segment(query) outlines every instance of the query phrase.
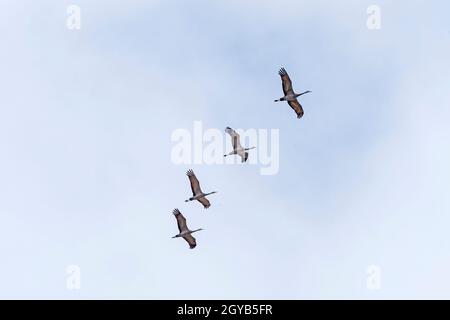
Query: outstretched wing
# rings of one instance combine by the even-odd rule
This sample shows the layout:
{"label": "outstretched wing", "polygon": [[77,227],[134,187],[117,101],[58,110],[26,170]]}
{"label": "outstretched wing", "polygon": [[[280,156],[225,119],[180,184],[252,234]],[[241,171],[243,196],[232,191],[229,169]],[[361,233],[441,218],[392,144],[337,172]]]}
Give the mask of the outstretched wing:
{"label": "outstretched wing", "polygon": [[197,194],[202,193],[199,182],[194,173],[192,169],[189,169],[186,173],[190,181],[191,189],[194,197]]}
{"label": "outstretched wing", "polygon": [[292,86],[292,82],[288,74],[284,68],[282,68],[279,70],[279,74],[282,80],[282,83],[283,91],[285,95],[286,96],[294,94],[294,92]]}
{"label": "outstretched wing", "polygon": [[185,218],[178,209],[174,209],[173,212],[177,220],[177,222],[178,228],[180,233],[184,231],[187,231],[188,229]]}
{"label": "outstretched wing", "polygon": [[206,209],[210,207],[210,203],[208,199],[205,197],[203,197],[197,200],[204,206],[205,210]]}
{"label": "outstretched wing", "polygon": [[291,107],[296,113],[297,114],[297,118],[299,118],[299,119],[303,116],[304,112],[302,107],[300,103],[299,103],[297,99],[293,100],[295,101],[288,101],[288,103]]}
{"label": "outstretched wing", "polygon": [[183,240],[184,239],[188,242],[190,249],[192,249],[196,247],[196,239],[190,234],[183,236]]}
{"label": "outstretched wing", "polygon": [[240,136],[236,131],[229,127],[228,126],[225,130],[231,137],[232,141],[232,145],[234,150],[242,148],[241,144],[240,143]]}

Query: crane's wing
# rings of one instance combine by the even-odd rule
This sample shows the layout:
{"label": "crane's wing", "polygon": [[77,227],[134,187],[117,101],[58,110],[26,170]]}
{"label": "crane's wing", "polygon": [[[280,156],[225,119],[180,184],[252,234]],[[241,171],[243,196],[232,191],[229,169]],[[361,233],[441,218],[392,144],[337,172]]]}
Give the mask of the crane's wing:
{"label": "crane's wing", "polygon": [[208,199],[205,197],[201,197],[203,198],[197,199],[204,207],[206,209],[210,207],[210,203]]}
{"label": "crane's wing", "polygon": [[183,240],[184,239],[188,242],[190,249],[192,249],[196,247],[196,239],[190,234],[183,236]]}
{"label": "crane's wing", "polygon": [[282,68],[279,70],[279,74],[282,80],[282,85],[285,96],[294,94],[294,92],[292,86],[292,82],[289,76],[284,68]]}
{"label": "crane's wing", "polygon": [[299,119],[303,116],[304,112],[302,107],[300,103],[299,103],[297,99],[293,100],[295,101],[288,101],[288,103],[292,109],[296,112],[297,116],[298,120]]}
{"label": "crane's wing", "polygon": [[190,181],[191,189],[194,197],[197,194],[202,193],[199,182],[194,173],[192,169],[189,169],[186,173]]}
{"label": "crane's wing", "polygon": [[178,228],[180,233],[184,231],[188,230],[187,223],[186,225],[186,220],[185,218],[178,209],[174,209],[173,212],[177,220],[177,222]]}
{"label": "crane's wing", "polygon": [[240,136],[236,131],[229,127],[228,126],[225,130],[225,132],[226,132],[231,136],[233,149],[237,149],[242,148],[241,144],[240,143]]}
{"label": "crane's wing", "polygon": [[243,154],[239,154],[241,157],[241,159],[243,163],[247,161],[249,154],[248,152],[244,152]]}

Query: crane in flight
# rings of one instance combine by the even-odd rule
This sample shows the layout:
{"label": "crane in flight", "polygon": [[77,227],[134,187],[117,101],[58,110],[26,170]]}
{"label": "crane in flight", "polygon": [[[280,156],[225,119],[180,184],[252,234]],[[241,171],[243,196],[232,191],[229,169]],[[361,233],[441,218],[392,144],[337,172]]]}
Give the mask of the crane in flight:
{"label": "crane in flight", "polygon": [[209,193],[204,193],[201,189],[200,184],[197,178],[192,169],[191,169],[186,172],[189,179],[193,196],[184,202],[188,202],[196,200],[200,202],[204,207],[206,209],[210,207],[210,203],[206,197],[206,196],[217,193],[218,192],[214,191]]}
{"label": "crane in flight", "polygon": [[300,96],[311,92],[309,90],[299,94],[295,93],[292,86],[292,82],[286,70],[282,67],[279,71],[279,74],[281,78],[284,95],[282,98],[275,100],[275,102],[287,101],[289,105],[296,113],[299,120],[302,117],[304,113],[302,105],[298,102],[297,98]]}
{"label": "crane in flight", "polygon": [[196,240],[192,235],[192,233],[203,230],[203,229],[190,230],[187,226],[185,217],[183,215],[178,209],[173,209],[173,213],[177,221],[178,228],[180,233],[176,235],[171,238],[177,238],[181,237],[188,242],[190,249],[192,249],[196,247]]}
{"label": "crane in flight", "polygon": [[231,137],[233,149],[231,152],[223,156],[226,157],[232,155],[238,155],[241,157],[241,161],[242,163],[247,161],[249,155],[248,150],[255,149],[256,147],[247,148],[243,148],[241,145],[240,140],[240,136],[236,131],[229,127],[225,128],[225,132],[229,134]]}

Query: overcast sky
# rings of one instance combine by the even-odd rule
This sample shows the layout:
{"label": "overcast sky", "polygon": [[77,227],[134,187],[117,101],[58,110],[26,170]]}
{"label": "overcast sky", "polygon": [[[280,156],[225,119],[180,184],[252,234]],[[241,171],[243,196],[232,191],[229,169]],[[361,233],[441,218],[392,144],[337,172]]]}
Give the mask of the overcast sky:
{"label": "overcast sky", "polygon": [[[450,298],[450,125],[450,30],[448,1],[257,1],[120,1],[116,0],[32,1],[2,0],[0,10],[0,87],[0,253],[0,298],[97,298],[202,299],[407,298]],[[193,130],[194,121],[201,121],[205,128],[279,129],[279,172],[275,175],[260,175],[260,165],[176,165],[171,161],[172,133],[178,129]],[[278,67],[286,67],[297,91],[312,90],[301,99],[306,115],[299,121],[287,104],[272,103],[282,95]],[[184,171],[193,167],[205,191],[220,191],[209,198],[213,206],[206,211],[197,203],[183,203],[191,191]],[[198,246],[192,251],[182,239],[171,239],[178,231],[172,210],[177,207],[186,215],[190,229],[205,228],[196,235]],[[73,3],[81,9],[81,30],[70,30],[66,27],[67,7]],[[381,9],[381,30],[368,30],[366,9],[374,3]],[[74,264],[81,269],[81,289],[68,290],[66,268]],[[381,286],[378,291],[367,288],[367,268],[373,264],[381,270]]]}

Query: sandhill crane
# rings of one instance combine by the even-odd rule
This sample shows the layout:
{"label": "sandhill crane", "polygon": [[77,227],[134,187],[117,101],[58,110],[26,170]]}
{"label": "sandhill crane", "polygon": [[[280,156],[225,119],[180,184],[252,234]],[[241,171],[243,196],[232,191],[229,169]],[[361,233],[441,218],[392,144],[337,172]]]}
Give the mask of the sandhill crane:
{"label": "sandhill crane", "polygon": [[177,220],[178,230],[179,228],[179,234],[176,235],[171,238],[177,238],[181,237],[188,242],[190,249],[192,249],[196,247],[196,240],[192,235],[192,233],[203,230],[202,228],[191,231],[187,226],[185,217],[182,214],[178,209],[174,209],[173,212]]}
{"label": "sandhill crane", "polygon": [[206,196],[217,193],[216,191],[211,192],[206,194],[201,190],[200,185],[200,184],[194,173],[192,169],[190,169],[186,173],[190,181],[191,188],[193,195],[194,196],[184,201],[187,202],[195,200],[199,201],[204,207],[206,209],[210,207],[210,203],[206,198]]}
{"label": "sandhill crane", "polygon": [[291,108],[296,112],[297,116],[299,119],[303,116],[304,112],[302,107],[300,103],[298,102],[297,97],[298,97],[307,93],[309,93],[312,91],[306,91],[302,93],[298,94],[296,94],[293,90],[292,85],[292,81],[291,81],[289,76],[284,68],[279,69],[279,74],[282,80],[282,84],[283,90],[285,96],[277,100],[274,101],[276,102],[283,101],[287,101]]}
{"label": "sandhill crane", "polygon": [[241,158],[241,162],[246,162],[248,158],[249,153],[245,151],[247,151],[255,148],[256,147],[247,148],[243,148],[240,143],[240,136],[236,131],[229,127],[228,126],[225,130],[231,137],[232,141],[233,151],[228,154],[224,155],[224,157],[232,155],[239,155]]}

